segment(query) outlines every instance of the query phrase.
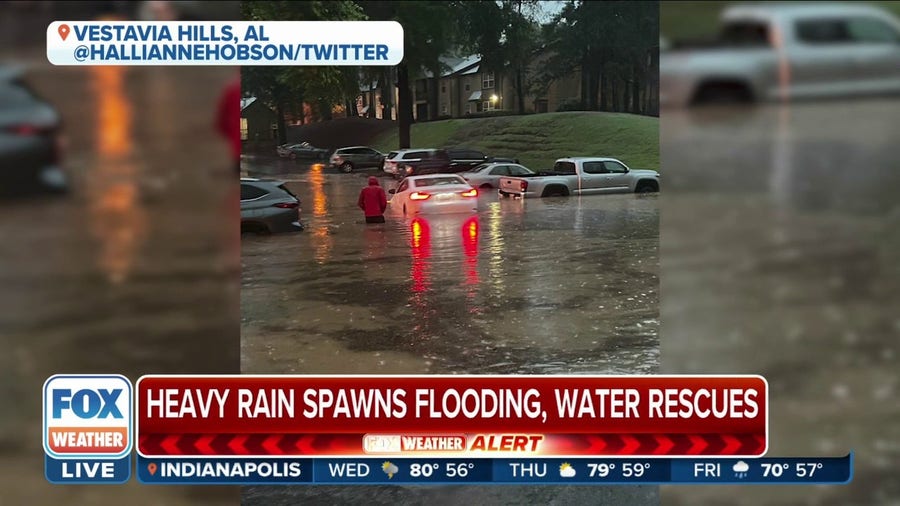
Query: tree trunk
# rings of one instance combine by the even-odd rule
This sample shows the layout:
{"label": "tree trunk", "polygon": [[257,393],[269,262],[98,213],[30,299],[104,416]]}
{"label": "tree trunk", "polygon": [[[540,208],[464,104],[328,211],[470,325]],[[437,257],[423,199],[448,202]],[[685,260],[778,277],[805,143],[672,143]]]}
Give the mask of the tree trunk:
{"label": "tree trunk", "polygon": [[587,54],[581,60],[581,107],[578,109],[584,109],[588,103],[588,94],[590,93],[591,73],[591,67],[587,60]]}
{"label": "tree trunk", "polygon": [[428,100],[429,104],[428,111],[428,118],[426,119],[432,121],[438,118],[440,109],[439,110],[440,92],[441,68],[440,64],[435,64],[431,70],[433,77],[427,82],[428,88]]}
{"label": "tree trunk", "polygon": [[381,84],[381,100],[383,108],[382,111],[382,119],[392,121],[393,94],[394,82],[392,73],[394,68],[386,67],[384,73],[383,80]]}
{"label": "tree trunk", "polygon": [[301,126],[306,123],[305,112],[305,107],[303,97],[301,94],[300,96],[296,97],[294,107],[298,109],[297,113],[297,117]]}
{"label": "tree trunk", "polygon": [[409,78],[408,69],[405,63],[402,63],[397,66],[397,83],[399,88],[398,105],[398,119],[399,131],[398,135],[399,139],[399,149],[405,149],[411,147],[411,136],[410,131],[413,120],[412,109],[412,101]]}
{"label": "tree trunk", "polygon": [[283,99],[279,98],[276,102],[275,106],[276,110],[277,122],[278,144],[281,145],[287,143],[287,138],[285,114],[285,105]]}
{"label": "tree trunk", "polygon": [[518,114],[525,114],[525,103],[524,82],[523,73],[522,69],[518,69],[516,73],[516,90],[517,100]]}
{"label": "tree trunk", "polygon": [[601,62],[600,67],[600,82],[598,86],[600,94],[600,111],[611,111],[611,97],[610,88],[612,79],[607,76],[607,72],[608,64],[604,62]]}
{"label": "tree trunk", "polygon": [[321,118],[326,121],[333,119],[333,109],[332,104],[326,101],[320,101],[319,106]]}
{"label": "tree trunk", "polygon": [[619,78],[613,78],[611,85],[612,103],[612,112],[620,112],[620,100],[619,89],[618,85],[620,80]]}
{"label": "tree trunk", "polygon": [[602,73],[601,66],[596,64],[592,64],[591,69],[588,109],[592,111],[600,110],[599,102],[601,71]]}
{"label": "tree trunk", "polygon": [[633,65],[632,97],[633,101],[632,109],[632,113],[637,114],[641,114],[640,99],[640,92],[641,84],[639,64],[637,60],[636,60]]}
{"label": "tree trunk", "polygon": [[356,100],[348,100],[347,117],[358,117],[359,113]]}
{"label": "tree trunk", "polygon": [[650,115],[657,116],[659,115],[659,104],[658,100],[659,96],[659,49],[655,48],[650,50],[650,62],[648,74],[650,76],[649,97],[649,106],[647,111]]}

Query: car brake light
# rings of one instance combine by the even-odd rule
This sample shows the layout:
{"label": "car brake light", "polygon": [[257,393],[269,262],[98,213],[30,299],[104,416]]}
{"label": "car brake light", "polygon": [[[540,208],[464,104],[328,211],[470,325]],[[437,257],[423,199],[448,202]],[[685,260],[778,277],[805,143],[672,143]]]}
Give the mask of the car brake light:
{"label": "car brake light", "polygon": [[477,189],[473,188],[472,189],[461,193],[462,197],[476,197],[478,194]]}
{"label": "car brake light", "polygon": [[520,187],[523,192],[527,190],[528,186],[528,182],[526,181],[522,181]]}
{"label": "car brake light", "polygon": [[300,204],[297,202],[287,202],[285,203],[280,203],[274,204],[273,208],[274,207],[285,209],[294,209],[298,208]]}
{"label": "car brake light", "polygon": [[12,134],[17,135],[27,136],[34,135],[39,135],[44,133],[48,133],[51,129],[46,127],[42,127],[34,125],[28,124],[22,124],[20,125],[14,125],[10,127],[6,128],[6,131]]}
{"label": "car brake light", "polygon": [[415,192],[410,195],[410,200],[425,200],[431,197],[431,195],[427,193],[421,192]]}

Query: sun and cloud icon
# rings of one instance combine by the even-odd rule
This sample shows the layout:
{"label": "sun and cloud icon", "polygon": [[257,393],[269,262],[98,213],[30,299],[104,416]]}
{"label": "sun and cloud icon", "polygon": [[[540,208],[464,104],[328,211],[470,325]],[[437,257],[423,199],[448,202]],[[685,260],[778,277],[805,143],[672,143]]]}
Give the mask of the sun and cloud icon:
{"label": "sun and cloud icon", "polygon": [[749,470],[749,466],[746,462],[742,461],[738,461],[738,462],[734,464],[733,469],[736,477],[742,479],[746,477]]}
{"label": "sun and cloud icon", "polygon": [[571,478],[576,476],[576,471],[574,467],[568,462],[564,462],[559,469],[559,473],[561,477],[566,478]]}

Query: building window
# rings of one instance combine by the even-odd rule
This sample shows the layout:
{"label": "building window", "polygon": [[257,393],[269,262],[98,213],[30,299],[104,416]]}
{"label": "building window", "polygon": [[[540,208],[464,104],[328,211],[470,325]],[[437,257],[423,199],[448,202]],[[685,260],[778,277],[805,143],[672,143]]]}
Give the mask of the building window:
{"label": "building window", "polygon": [[494,111],[495,109],[495,105],[493,101],[489,100],[485,100],[484,102],[483,100],[483,110],[486,111]]}
{"label": "building window", "polygon": [[467,82],[465,85],[465,91],[470,91],[470,84]]}
{"label": "building window", "polygon": [[483,84],[482,89],[490,89],[495,87],[494,72],[489,72],[484,74],[483,75]]}
{"label": "building window", "polygon": [[248,123],[247,118],[240,118],[240,128],[241,140],[248,140],[249,134]]}
{"label": "building window", "polygon": [[442,84],[441,87],[441,93],[446,93],[446,85]]}
{"label": "building window", "polygon": [[466,115],[471,114],[472,103],[467,103],[466,106]]}
{"label": "building window", "polygon": [[441,109],[441,113],[442,115],[446,115],[447,113],[447,106],[446,104],[442,104]]}

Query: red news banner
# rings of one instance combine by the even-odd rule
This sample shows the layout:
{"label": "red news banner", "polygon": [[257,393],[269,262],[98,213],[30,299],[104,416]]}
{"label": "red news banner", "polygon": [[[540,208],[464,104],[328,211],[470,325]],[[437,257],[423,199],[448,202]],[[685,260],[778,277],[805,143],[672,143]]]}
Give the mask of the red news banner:
{"label": "red news banner", "polygon": [[762,456],[767,448],[768,410],[768,385],[761,376],[143,376],[136,386],[138,452],[145,457],[182,456],[307,456],[319,457],[380,456],[561,456]]}

